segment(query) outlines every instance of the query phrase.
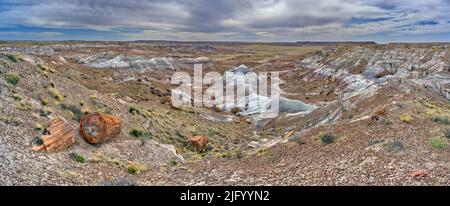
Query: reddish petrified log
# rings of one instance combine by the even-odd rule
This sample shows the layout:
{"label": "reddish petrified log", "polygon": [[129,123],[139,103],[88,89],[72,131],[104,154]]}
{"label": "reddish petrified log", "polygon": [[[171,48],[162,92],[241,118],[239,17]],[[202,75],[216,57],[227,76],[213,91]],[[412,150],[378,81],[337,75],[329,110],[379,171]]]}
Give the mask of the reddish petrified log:
{"label": "reddish petrified log", "polygon": [[91,113],[85,114],[80,123],[80,134],[88,143],[95,144],[103,143],[118,136],[121,131],[121,121],[119,117],[114,116],[97,112],[95,113]]}
{"label": "reddish petrified log", "polygon": [[49,151],[55,151],[62,150],[71,146],[75,141],[76,134],[76,130],[61,118],[52,119],[50,127],[46,130],[46,134],[41,137],[37,140],[31,150],[38,151],[42,150]]}
{"label": "reddish petrified log", "polygon": [[208,141],[208,137],[204,136],[195,136],[190,139],[191,144],[193,144],[197,151],[197,152],[201,152],[205,151]]}

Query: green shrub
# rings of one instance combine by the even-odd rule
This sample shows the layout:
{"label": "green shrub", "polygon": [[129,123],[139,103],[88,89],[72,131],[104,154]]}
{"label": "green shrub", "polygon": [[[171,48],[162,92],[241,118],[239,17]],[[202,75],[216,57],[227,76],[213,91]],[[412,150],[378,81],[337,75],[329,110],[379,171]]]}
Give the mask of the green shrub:
{"label": "green shrub", "polygon": [[6,55],[9,60],[15,63],[19,62],[18,61],[17,57],[15,55],[11,54],[8,54]]}
{"label": "green shrub", "polygon": [[81,154],[73,153],[71,155],[74,160],[81,163],[85,163],[85,159]]}
{"label": "green shrub", "polygon": [[172,166],[177,166],[178,164],[179,163],[175,160],[172,160],[171,162]]}
{"label": "green shrub", "polygon": [[134,128],[130,130],[129,134],[135,137],[142,137],[143,135],[143,131],[139,129]]}
{"label": "green shrub", "polygon": [[129,113],[134,114],[132,115],[139,114],[140,113],[139,109],[135,108],[137,107],[131,106],[129,108]]}
{"label": "green shrub", "polygon": [[428,143],[432,146],[437,149],[444,149],[448,144],[446,139],[444,138],[438,137],[434,137],[436,138],[432,138],[428,140]]}
{"label": "green shrub", "polygon": [[320,136],[321,141],[325,144],[329,144],[334,143],[337,138],[336,137],[336,136],[329,134],[325,134]]}
{"label": "green shrub", "polygon": [[7,72],[9,73],[5,73],[4,76],[5,80],[9,83],[15,86],[16,86],[21,79],[21,76],[18,74],[14,72]]}
{"label": "green shrub", "polygon": [[14,94],[11,96],[13,97],[15,101],[21,101],[23,99],[20,95]]}
{"label": "green shrub", "polygon": [[44,106],[47,106],[49,102],[50,101],[46,98],[42,98],[41,100],[41,104]]}

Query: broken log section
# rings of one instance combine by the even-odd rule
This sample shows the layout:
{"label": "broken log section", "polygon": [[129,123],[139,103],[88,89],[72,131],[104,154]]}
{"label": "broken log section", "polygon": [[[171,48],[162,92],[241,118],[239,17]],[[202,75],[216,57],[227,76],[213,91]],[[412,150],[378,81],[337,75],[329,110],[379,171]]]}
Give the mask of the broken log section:
{"label": "broken log section", "polygon": [[95,144],[103,143],[118,136],[121,131],[121,121],[119,117],[114,116],[97,112],[95,113],[91,113],[85,114],[80,123],[80,134],[88,143]]}

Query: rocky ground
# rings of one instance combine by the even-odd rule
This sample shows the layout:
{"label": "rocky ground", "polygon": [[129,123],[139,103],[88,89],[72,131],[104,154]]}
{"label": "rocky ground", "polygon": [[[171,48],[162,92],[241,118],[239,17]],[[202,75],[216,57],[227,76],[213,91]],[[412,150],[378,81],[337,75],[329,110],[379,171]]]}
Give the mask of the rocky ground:
{"label": "rocky ground", "polygon": [[[0,173],[0,185],[450,185],[450,52],[447,44],[415,44],[403,45],[345,44],[325,45],[221,43],[126,42],[56,43],[37,44],[27,43],[4,43],[0,45]],[[283,95],[287,102],[283,107],[287,111],[272,119],[258,119],[243,108],[238,112],[227,109],[195,108],[173,108],[165,99],[172,88],[170,78],[175,71],[184,71],[191,74],[195,63],[201,63],[205,71],[225,72],[244,64],[247,71],[281,71]],[[122,120],[121,134],[112,140],[98,145],[88,144],[78,133],[79,121],[86,112],[100,112],[117,116]],[[74,145],[60,151],[33,151],[32,147],[51,125],[51,119],[63,118],[76,133]],[[206,136],[209,141],[201,153],[189,143],[193,136]]]}

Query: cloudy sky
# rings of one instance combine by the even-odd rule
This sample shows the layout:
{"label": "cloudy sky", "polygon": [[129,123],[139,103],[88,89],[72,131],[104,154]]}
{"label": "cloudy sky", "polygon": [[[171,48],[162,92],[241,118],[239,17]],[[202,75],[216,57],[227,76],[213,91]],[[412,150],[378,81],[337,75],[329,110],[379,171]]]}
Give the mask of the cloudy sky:
{"label": "cloudy sky", "polygon": [[140,39],[151,40],[250,41],[340,41],[349,40],[353,41],[372,40],[379,42],[395,42],[450,41],[450,0],[0,0],[0,40],[136,40]]}

